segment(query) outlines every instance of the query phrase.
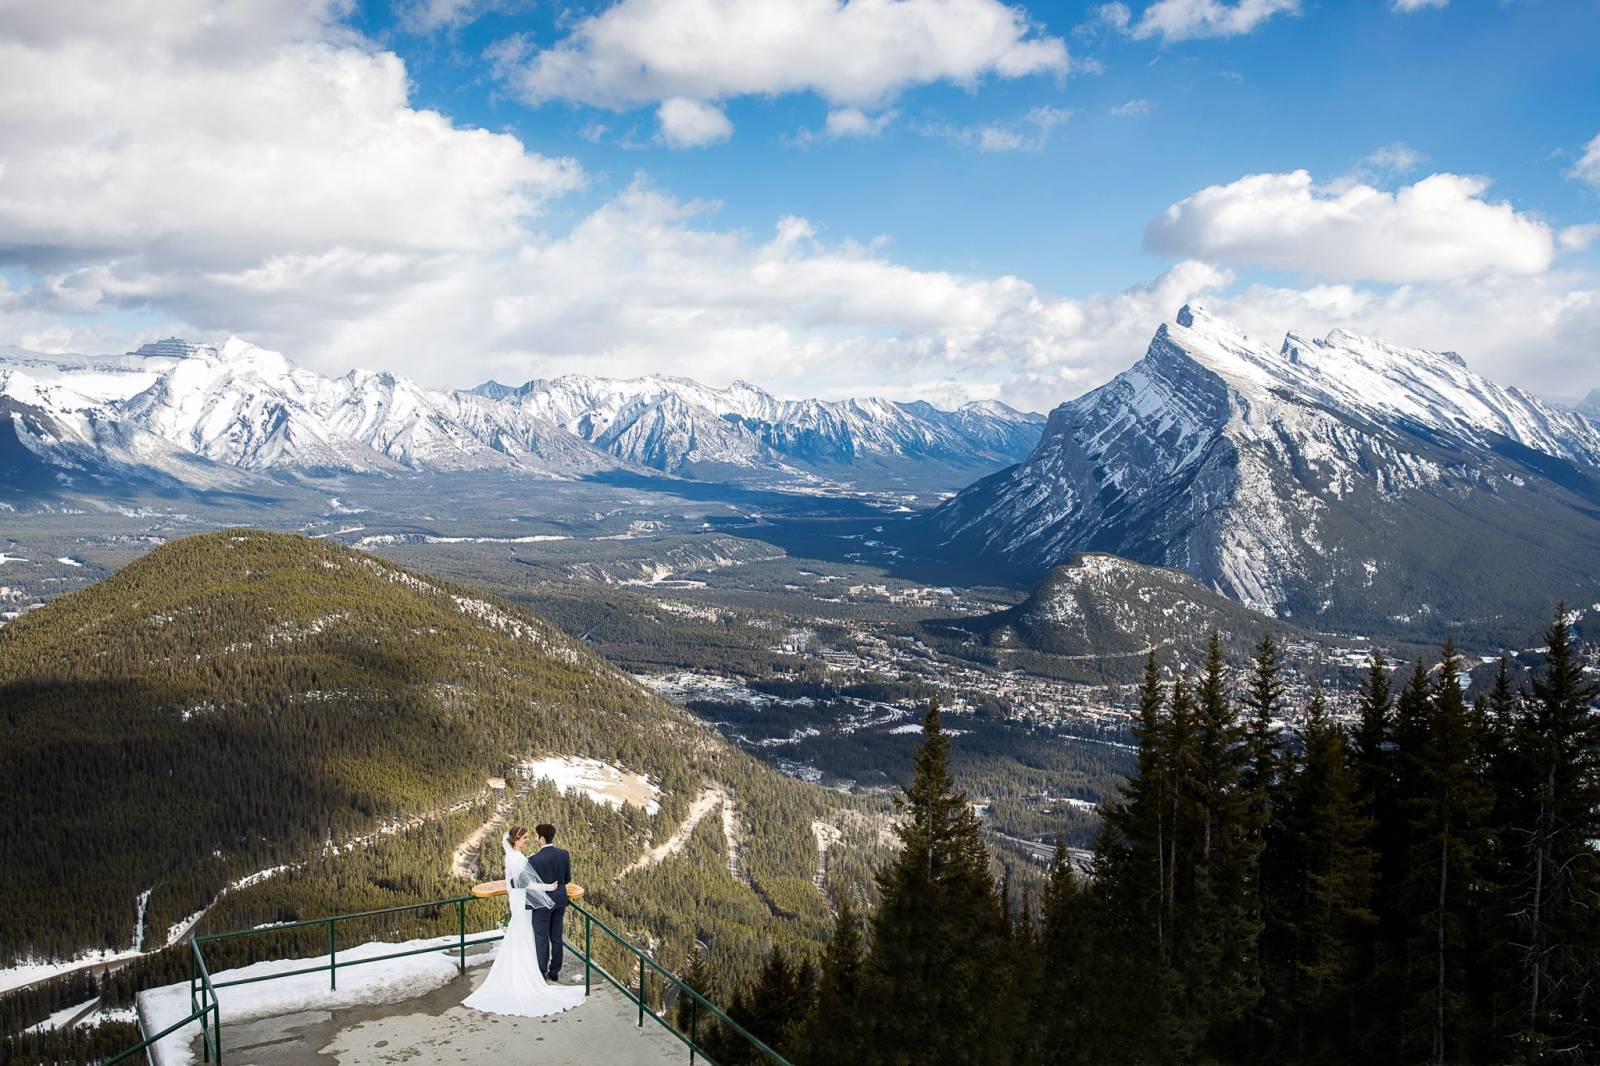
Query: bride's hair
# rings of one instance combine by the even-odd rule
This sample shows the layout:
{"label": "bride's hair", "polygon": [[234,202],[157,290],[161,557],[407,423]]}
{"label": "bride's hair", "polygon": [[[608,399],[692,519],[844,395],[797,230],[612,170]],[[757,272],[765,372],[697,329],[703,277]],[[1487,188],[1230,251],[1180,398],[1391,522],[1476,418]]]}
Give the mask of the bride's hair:
{"label": "bride's hair", "polygon": [[515,847],[521,840],[527,836],[529,832],[525,826],[518,825],[510,828],[506,834],[506,839],[509,845]]}

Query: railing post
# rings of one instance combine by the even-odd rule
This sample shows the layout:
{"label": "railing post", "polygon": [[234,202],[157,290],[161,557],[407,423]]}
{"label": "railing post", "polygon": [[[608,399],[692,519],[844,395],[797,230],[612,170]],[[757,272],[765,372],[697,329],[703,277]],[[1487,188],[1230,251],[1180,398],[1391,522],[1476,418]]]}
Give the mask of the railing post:
{"label": "railing post", "polygon": [[458,912],[459,944],[460,957],[459,964],[459,974],[465,975],[465,928],[464,899],[457,899]]}
{"label": "railing post", "polygon": [[336,990],[336,918],[329,918],[330,978],[330,990]]}
{"label": "railing post", "polygon": [[691,1007],[690,1030],[690,1066],[695,1066],[698,1038],[697,1033],[698,1011],[698,998],[690,996]]}
{"label": "railing post", "polygon": [[584,956],[585,960],[584,979],[585,997],[589,997],[591,990],[591,915],[584,910]]}
{"label": "railing post", "polygon": [[213,1009],[214,1041],[215,1045],[215,1061],[220,1066],[222,1059],[222,1050],[220,1028],[220,1004],[213,994],[211,998]]}
{"label": "railing post", "polygon": [[639,958],[639,997],[638,1027],[642,1027],[644,1019],[645,1007],[645,959],[641,952]]}

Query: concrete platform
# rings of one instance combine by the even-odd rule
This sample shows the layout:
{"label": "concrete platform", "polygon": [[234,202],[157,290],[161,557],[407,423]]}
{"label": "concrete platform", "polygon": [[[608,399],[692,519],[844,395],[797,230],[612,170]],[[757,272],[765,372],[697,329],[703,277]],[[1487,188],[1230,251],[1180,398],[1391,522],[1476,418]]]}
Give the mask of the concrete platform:
{"label": "concrete platform", "polygon": [[[591,994],[580,1007],[542,1020],[488,1015],[461,1006],[461,1001],[486,977],[487,967],[480,966],[430,993],[393,1003],[328,1011],[312,1010],[229,1025],[224,1014],[222,1037],[224,1066],[393,1066],[397,1064],[487,1066],[687,1066],[688,1049],[648,1016],[640,1029],[636,1007],[597,978]],[[197,1036],[194,1061],[201,1061]]]}

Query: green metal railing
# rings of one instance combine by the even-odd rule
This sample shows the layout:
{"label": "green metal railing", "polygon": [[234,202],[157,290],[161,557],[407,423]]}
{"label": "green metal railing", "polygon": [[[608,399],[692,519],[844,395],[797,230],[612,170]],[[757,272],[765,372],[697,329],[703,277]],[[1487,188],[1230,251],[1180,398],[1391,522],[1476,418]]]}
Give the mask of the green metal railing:
{"label": "green metal railing", "polygon": [[[108,1060],[106,1066],[127,1060],[180,1029],[200,1020],[204,1062],[222,1063],[221,1015],[217,989],[327,971],[331,989],[336,989],[338,970],[368,963],[440,952],[440,945],[343,961],[338,960],[338,924],[411,911],[433,909],[454,905],[457,911],[457,946],[459,973],[466,973],[467,948],[503,939],[503,932],[469,939],[466,930],[466,905],[477,897],[461,896],[444,899],[217,934],[196,935],[191,941],[191,1015]],[[700,1014],[705,1011],[776,1066],[791,1066],[785,1059],[699,993],[650,958],[648,954],[612,929],[580,903],[570,903],[569,907],[583,916],[582,948],[564,937],[562,942],[584,962],[584,995],[590,995],[594,973],[599,975],[638,1008],[638,1025],[642,1027],[647,1014],[688,1048],[691,1066],[701,1062],[716,1066],[699,1043]],[[293,970],[214,983],[205,961],[201,945],[325,925],[328,931],[328,963]],[[689,1033],[682,1033],[648,1005],[648,977],[653,974],[689,998]],[[631,988],[593,959],[591,950],[596,926],[604,936],[638,961],[638,989]]]}

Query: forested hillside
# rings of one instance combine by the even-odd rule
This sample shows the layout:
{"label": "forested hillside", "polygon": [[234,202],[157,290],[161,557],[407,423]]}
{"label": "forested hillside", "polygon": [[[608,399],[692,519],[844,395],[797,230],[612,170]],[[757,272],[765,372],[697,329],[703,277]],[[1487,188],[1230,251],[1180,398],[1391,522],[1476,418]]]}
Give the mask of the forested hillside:
{"label": "forested hillside", "polygon": [[[1138,718],[1139,768],[1107,812],[1087,877],[1059,847],[1043,896],[1018,901],[994,881],[976,819],[949,769],[949,736],[932,706],[898,830],[905,849],[879,876],[882,904],[863,926],[842,910],[819,971],[808,958],[775,950],[752,991],[735,1002],[732,1016],[801,1065],[999,1062],[1069,1064],[1593,1063],[1600,1055],[1600,692],[1561,611],[1546,634],[1544,663],[1522,678],[1505,663],[1483,691],[1467,692],[1455,649],[1399,668],[1375,655],[1359,697],[1339,709],[1314,689],[1294,731],[1281,728],[1287,707],[1276,647],[1265,638],[1249,671],[1229,671],[1214,639],[1204,666],[1168,678],[1154,654],[1148,659]],[[750,1062],[731,1041],[712,1052],[719,1062]]]}
{"label": "forested hillside", "polygon": [[[519,760],[549,754],[589,758],[645,776],[660,791],[658,814],[535,790],[518,801],[513,816],[560,815],[597,886],[676,831],[696,798],[715,788],[735,805],[729,819],[707,818],[742,846],[741,861],[708,874],[671,876],[672,892],[655,892],[657,880],[633,874],[599,898],[645,933],[688,949],[695,929],[743,927],[767,943],[781,924],[802,938],[822,935],[832,894],[871,895],[864,861],[847,858],[852,847],[876,847],[876,833],[848,833],[819,891],[813,821],[865,824],[864,805],[771,773],[524,610],[324,541],[241,529],[167,544],[95,586],[70,594],[0,630],[0,776],[7,793],[0,824],[0,964],[89,950],[159,947],[174,926],[208,905],[225,885],[259,871],[290,866],[265,884],[230,894],[216,913],[249,923],[417,900],[461,885],[447,875],[451,845],[492,813],[486,778],[515,775]],[[149,891],[142,929],[134,928],[140,895]]]}

